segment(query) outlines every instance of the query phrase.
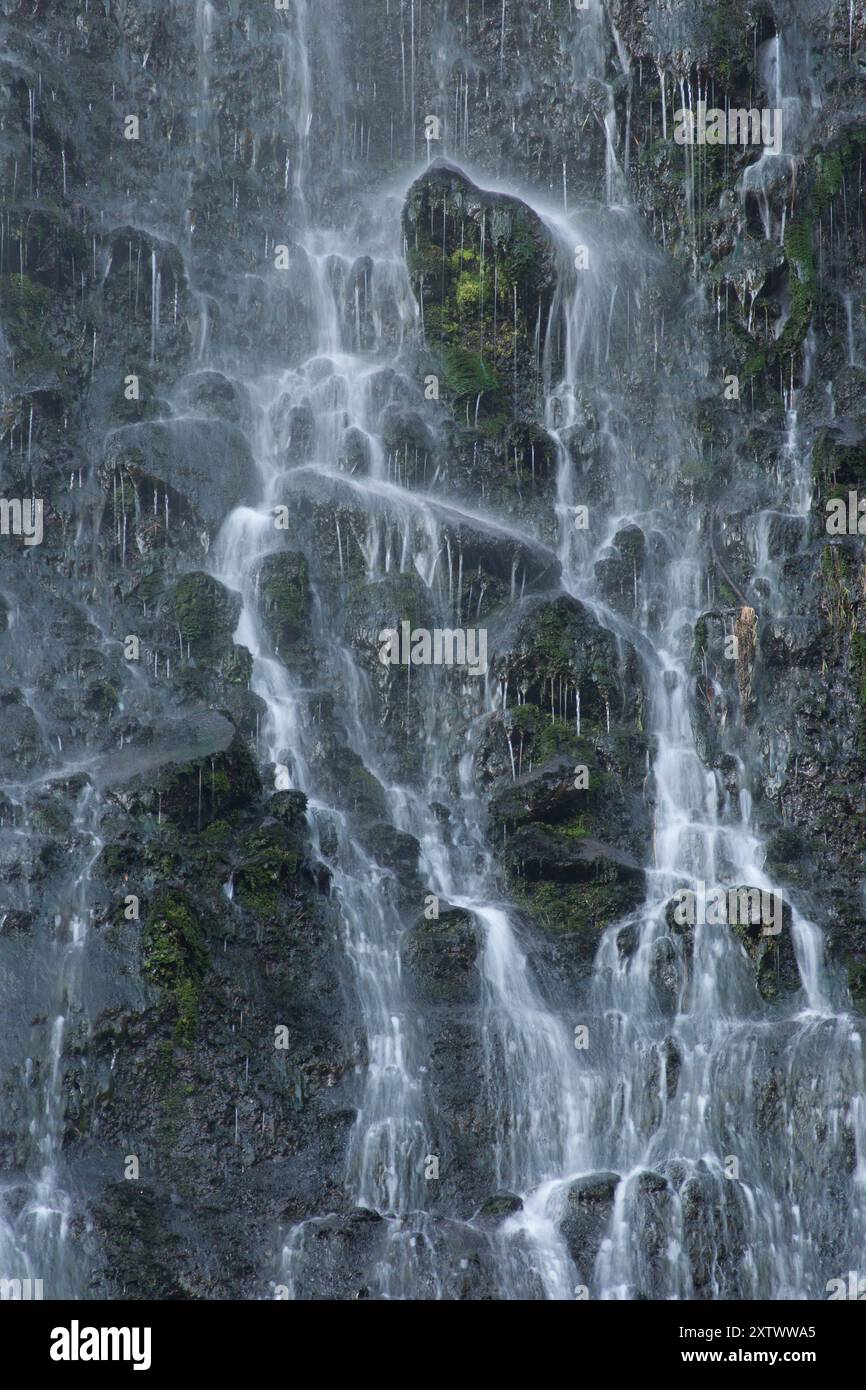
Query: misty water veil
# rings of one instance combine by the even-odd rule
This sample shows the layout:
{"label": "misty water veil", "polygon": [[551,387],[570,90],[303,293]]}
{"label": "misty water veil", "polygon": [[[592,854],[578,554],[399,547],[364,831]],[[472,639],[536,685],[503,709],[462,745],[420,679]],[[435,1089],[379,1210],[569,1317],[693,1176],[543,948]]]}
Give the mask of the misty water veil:
{"label": "misty water veil", "polygon": [[[866,15],[861,4],[634,4],[629,0],[318,0],[63,4],[51,16],[5,0],[1,331],[4,499],[42,499],[45,536],[28,545],[5,502],[0,577],[3,711],[0,938],[0,1279],[42,1281],[46,1298],[809,1300],[866,1269],[866,913],[863,858],[866,589],[858,506],[866,433],[862,160],[866,144]],[[831,497],[845,501],[836,534],[824,522]]]}

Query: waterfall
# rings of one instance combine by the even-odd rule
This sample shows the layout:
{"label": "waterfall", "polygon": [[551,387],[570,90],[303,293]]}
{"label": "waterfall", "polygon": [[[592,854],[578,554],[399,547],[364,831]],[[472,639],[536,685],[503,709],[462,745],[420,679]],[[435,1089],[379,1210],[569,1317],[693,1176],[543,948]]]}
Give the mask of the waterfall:
{"label": "waterfall", "polygon": [[[8,623],[19,671],[7,705],[28,711],[40,753],[0,800],[0,846],[38,866],[13,884],[13,909],[37,913],[38,970],[9,948],[11,1064],[22,1083],[14,1172],[0,1184],[0,1277],[44,1278],[55,1297],[86,1297],[100,1256],[87,1183],[113,1183],[128,1129],[93,1099],[142,1016],[157,1037],[155,990],[134,982],[142,947],[111,942],[118,902],[96,868],[107,845],[138,853],[136,894],[220,864],[212,935],[239,921],[242,949],[219,976],[243,1027],[243,971],[270,981],[214,1129],[278,1189],[292,1166],[324,1175],[269,1205],[249,1254],[258,1296],[530,1300],[812,1300],[866,1257],[866,1074],[862,1029],[807,883],[780,880],[761,777],[781,788],[792,744],[756,710],[762,639],[822,601],[805,569],[813,537],[826,320],[815,314],[780,368],[771,468],[750,467],[772,408],[737,398],[721,448],[751,461],[729,487],[700,489],[720,460],[694,406],[720,403],[721,278],[710,302],[700,280],[707,205],[705,150],[640,150],[639,85],[656,68],[662,115],[649,115],[651,146],[668,140],[675,104],[706,105],[706,78],[634,53],[606,4],[544,6],[401,3],[375,6],[371,55],[352,52],[361,0],[290,0],[262,17],[198,0],[185,20],[185,64],[141,85],[159,119],[170,76],[192,94],[186,153],[142,110],[142,130],[165,147],[123,150],[132,171],[68,245],[94,265],[73,271],[72,307],[88,359],[87,429],[78,459],[55,446],[90,511],[53,517],[67,605],[26,640]],[[796,191],[824,95],[811,45],[795,23],[756,44],[755,82],[784,117],[782,149],[757,152],[730,192],[739,250],[758,242],[768,265],[737,280],[747,338],[777,297],[771,352],[815,287],[781,285]],[[305,908],[263,925],[244,904],[244,855],[289,806],[303,808],[303,852],[285,856]],[[43,435],[62,387],[52,334],[64,304],[36,277],[29,289],[50,342],[25,414],[9,420],[9,460],[24,459],[33,487],[51,451]],[[301,947],[335,958],[336,1042],[282,1071],[260,1033],[301,1015],[320,983]],[[174,604],[179,578],[203,579],[228,633],[217,680]],[[484,632],[484,662],[382,658],[385,634],[445,633]],[[533,42],[542,31],[580,119],[572,148],[544,125]],[[702,903],[715,888],[780,903],[779,924],[679,919],[678,896]],[[61,154],[62,198],[83,191],[80,155],[42,135],[46,98],[27,87],[28,194],[40,191],[40,141]],[[229,735],[250,762],[256,813],[210,821]],[[844,289],[835,343],[846,396],[857,394],[862,316],[855,288]],[[203,1057],[230,1029],[216,1005],[171,1104],[193,1106]],[[44,793],[64,784],[66,855],[43,856]],[[196,764],[193,825],[172,839],[171,778]],[[546,805],[556,804],[557,894],[536,893]],[[640,199],[654,159],[676,170],[677,208]],[[148,1182],[175,1196],[168,1141],[153,1127]],[[598,824],[622,811],[627,830],[602,844],[582,819],[589,766]],[[112,743],[78,727],[76,706],[106,700]],[[266,1114],[269,1093],[307,1117],[314,1087],[318,1134]],[[208,765],[189,729],[199,720],[227,735]],[[76,662],[37,664],[62,631]],[[0,254],[24,284],[22,238]],[[585,637],[543,625],[555,604]],[[595,907],[610,884],[627,886],[612,912]],[[246,62],[250,113],[231,97]],[[528,648],[551,657],[543,676],[526,666]],[[161,743],[176,717],[184,732],[166,753]],[[280,1140],[255,1152],[252,1125]],[[141,628],[141,656],[117,655]],[[586,911],[578,931],[562,904]]]}
{"label": "waterfall", "polygon": [[[742,1110],[742,1078],[773,1069],[783,1134],[787,1109],[804,1101],[843,1120],[842,1077],[856,1090],[861,1067],[855,1036],[829,1003],[815,928],[797,913],[792,920],[803,996],[773,1029],[764,1021],[734,936],[699,924],[689,958],[677,958],[676,1013],[660,1016],[657,998],[659,949],[667,940],[664,907],[677,888],[722,879],[773,890],[763,871],[760,839],[742,811],[720,807],[720,788],[697,754],[689,713],[688,651],[682,641],[701,613],[708,557],[701,534],[649,494],[634,468],[635,450],[621,423],[628,413],[610,381],[603,386],[619,507],[610,529],[627,519],[667,529],[671,560],[663,577],[669,604],[652,629],[637,604],[635,640],[647,663],[657,805],[646,901],[632,919],[608,929],[599,947],[589,1006],[596,1045],[582,1052],[536,982],[507,904],[498,895],[476,794],[472,726],[461,767],[460,834],[446,846],[438,820],[410,786],[395,783],[368,731],[375,724],[368,683],[347,646],[323,636],[322,656],[350,697],[344,716],[353,748],[386,789],[393,825],[419,838],[430,891],[472,915],[483,937],[480,1020],[487,1085],[496,1115],[491,1180],[523,1203],[494,1239],[502,1296],[569,1298],[582,1279],[602,1298],[715,1296],[796,1297],[815,1284],[828,1241],[838,1237],[834,1213],[821,1211],[821,1172],[762,1145],[759,1114]],[[257,626],[254,572],[275,542],[268,514],[283,484],[305,487],[334,467],[340,430],[331,406],[337,380],[342,421],[375,440],[378,425],[359,386],[372,367],[360,346],[353,304],[344,330],[353,351],[342,345],[332,278],[315,259],[314,336],[309,363],[258,386],[259,462],[266,484],[259,512],[235,512],[224,525],[214,572],[245,598],[236,638],[254,653],[253,688],[268,708],[263,751],[268,761],[287,761],[295,784],[308,794],[313,837],[326,820],[336,825],[338,850],[318,849],[329,866],[367,1029],[366,1057],[345,1182],[356,1203],[385,1217],[391,1233],[375,1291],[382,1297],[417,1297],[438,1245],[428,1218],[423,1172],[432,1118],[425,1096],[422,1040],[402,985],[399,950],[401,919],[381,869],[363,848],[351,822],[317,785],[301,695],[289,671],[268,654]],[[578,394],[608,361],[611,339],[627,351],[637,330],[611,300],[610,288],[630,285],[626,264],[638,262],[639,292],[648,290],[659,263],[630,214],[614,208],[621,258],[596,239],[591,271],[577,276],[570,268],[570,244],[590,235],[552,216],[549,234],[561,244],[564,376],[548,382],[547,415],[559,451],[558,528],[564,587],[624,636],[631,629],[599,601],[593,577],[596,552],[573,531],[574,467],[565,438]],[[607,1172],[615,1186],[609,1225],[593,1270],[575,1270],[557,1227],[569,1189]],[[280,447],[267,422],[284,396],[314,401],[317,462],[283,474]],[[302,1297],[319,1218],[287,1233],[280,1278]],[[442,549],[436,516],[424,497],[389,483],[388,500],[421,517],[436,549]],[[429,787],[439,782],[447,726],[434,708],[424,752]],[[674,412],[663,441],[672,463],[689,444]],[[714,1252],[719,1219],[744,1260],[735,1265]],[[656,1256],[642,1235],[654,1221],[667,1233]],[[373,506],[377,484],[355,482],[355,499]],[[396,280],[401,317],[411,320],[405,282]],[[794,422],[787,455],[800,466]],[[377,234],[385,241],[396,232],[384,215]],[[312,367],[329,388],[310,391]],[[626,954],[621,939],[630,930],[635,942]],[[383,271],[374,246],[374,281]],[[818,1050],[828,1065],[812,1072]],[[366,561],[376,573],[375,546]]]}

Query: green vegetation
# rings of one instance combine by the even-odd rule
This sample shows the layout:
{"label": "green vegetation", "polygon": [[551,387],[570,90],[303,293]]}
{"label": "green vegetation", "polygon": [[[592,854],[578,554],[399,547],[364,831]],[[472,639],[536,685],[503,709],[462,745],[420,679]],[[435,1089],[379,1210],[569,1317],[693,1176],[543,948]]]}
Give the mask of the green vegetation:
{"label": "green vegetation", "polygon": [[277,915],[281,891],[289,889],[297,878],[301,861],[301,850],[299,845],[287,836],[283,827],[276,823],[265,827],[251,835],[245,843],[245,858],[235,877],[235,884],[238,900],[260,920],[269,920]]}
{"label": "green vegetation", "polygon": [[209,574],[193,572],[183,576],[173,588],[170,600],[170,606],[185,646],[195,655],[211,654],[215,648],[230,645],[240,606],[240,600]]}
{"label": "green vegetation", "polygon": [[262,563],[260,571],[260,589],[262,610],[270,632],[279,649],[283,649],[298,641],[309,631],[312,598],[309,583],[309,568],[305,555],[296,552],[284,551],[267,557]]}
{"label": "green vegetation", "polygon": [[445,384],[458,398],[478,396],[500,391],[500,383],[496,372],[492,370],[480,355],[458,345],[452,345],[446,348],[443,358],[445,373]]}
{"label": "green vegetation", "polygon": [[822,150],[815,155],[816,176],[812,192],[812,203],[818,216],[823,216],[832,201],[842,190],[845,182],[846,168],[858,162],[862,156],[866,145],[866,132],[861,128],[852,128],[845,139],[833,150]]}
{"label": "green vegetation", "polygon": [[[852,630],[858,602],[854,589],[856,578],[853,569],[853,558],[849,550],[844,545],[826,545],[822,552],[820,566],[824,586],[823,605],[834,631],[843,632]],[[854,640],[857,634],[852,635],[852,656]]]}
{"label": "green vegetation", "polygon": [[521,362],[520,384],[525,390],[535,357],[534,339],[542,300],[553,271],[543,232],[530,210],[515,200],[495,195],[481,195],[457,175],[419,181],[409,198],[406,215],[409,266],[416,292],[422,300],[427,343],[440,360],[444,383],[459,404],[467,427],[489,435],[499,434],[507,421],[516,361]]}
{"label": "green vegetation", "polygon": [[589,746],[586,740],[577,736],[574,720],[551,719],[549,711],[540,710],[537,705],[527,702],[509,710],[512,746],[516,752],[523,738],[524,750],[522,761],[523,771],[528,770],[530,756],[534,767],[539,767],[558,753],[564,753],[586,763]]}
{"label": "green vegetation", "polygon": [[244,740],[236,735],[228,749],[211,757],[188,762],[164,773],[156,787],[161,799],[163,817],[175,825],[186,829],[203,830],[212,820],[230,820],[232,813],[242,811],[262,790],[256,764]]}
{"label": "green vegetation", "polygon": [[854,679],[856,697],[858,705],[858,716],[857,733],[858,751],[861,757],[866,759],[866,633],[856,632],[851,636],[850,655],[851,672]]}
{"label": "green vegetation", "polygon": [[209,958],[201,923],[189,897],[180,889],[164,889],[158,891],[145,921],[142,934],[143,972],[159,988],[162,1006],[174,1016],[174,1039],[180,1044],[188,1046],[194,1041],[197,1031],[201,983],[209,967]]}
{"label": "green vegetation", "polygon": [[619,882],[613,874],[602,871],[594,882],[573,884],[544,881],[529,884],[517,875],[512,876],[511,885],[515,895],[531,913],[536,922],[545,930],[565,934],[587,932],[598,934],[635,906],[636,890],[632,884]]}
{"label": "green vegetation", "polygon": [[51,290],[35,282],[25,275],[9,274],[0,277],[0,317],[15,352],[18,368],[24,370],[55,370],[62,377],[62,361],[49,345],[46,322],[56,299]]}
{"label": "green vegetation", "polygon": [[790,314],[778,342],[778,351],[789,352],[799,347],[805,338],[815,308],[817,287],[813,256],[813,236],[811,219],[791,220],[785,231],[784,244],[790,270],[788,281],[791,304]]}

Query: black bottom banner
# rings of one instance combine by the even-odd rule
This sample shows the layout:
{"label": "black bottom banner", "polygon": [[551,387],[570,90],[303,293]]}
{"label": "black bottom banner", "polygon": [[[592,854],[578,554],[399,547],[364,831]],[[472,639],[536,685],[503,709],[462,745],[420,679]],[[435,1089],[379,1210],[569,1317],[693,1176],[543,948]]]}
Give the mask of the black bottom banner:
{"label": "black bottom banner", "polygon": [[[102,1371],[162,1376],[168,1373],[213,1372],[225,1377],[278,1367],[288,1348],[314,1345],[319,1317],[326,1332],[330,1375],[336,1370],[334,1330],[352,1328],[353,1338],[345,1344],[346,1361],[356,1367],[361,1354],[359,1337],[410,1329],[415,1316],[403,1306],[385,1313],[386,1325],[369,1308],[366,1316],[331,1303],[241,1302],[47,1302],[11,1300],[0,1306],[0,1322],[8,1352],[18,1351],[21,1370],[47,1373],[51,1382],[74,1376],[90,1378]],[[804,1367],[825,1377],[857,1360],[863,1349],[863,1315],[830,1302],[718,1303],[578,1302],[570,1307],[564,1324],[554,1325],[568,1337],[592,1339],[578,1345],[612,1373],[666,1373],[676,1368],[698,1377],[709,1368],[759,1367],[771,1370]],[[486,1359],[491,1346],[507,1346],[511,1357],[519,1333],[511,1312],[505,1341],[479,1343],[478,1354],[485,1357],[484,1373],[489,1376],[491,1365]],[[471,1327],[476,1340],[480,1329],[475,1312]],[[444,1352],[443,1373],[455,1351]],[[442,1309],[437,1312],[436,1333],[441,1333]]]}

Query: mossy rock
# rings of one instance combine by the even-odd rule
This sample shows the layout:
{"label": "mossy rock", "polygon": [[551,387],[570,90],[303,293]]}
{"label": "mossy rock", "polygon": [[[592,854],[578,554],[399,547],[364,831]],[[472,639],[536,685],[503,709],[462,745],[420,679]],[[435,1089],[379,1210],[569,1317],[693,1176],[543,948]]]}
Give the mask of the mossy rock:
{"label": "mossy rock", "polygon": [[261,614],[276,651],[280,654],[286,654],[292,646],[310,636],[312,628],[312,595],[310,587],[308,562],[303,554],[292,551],[280,551],[264,557],[257,570],[257,581]]}
{"label": "mossy rock", "polygon": [[646,558],[646,539],[641,528],[634,524],[617,531],[612,544],[595,564],[595,572],[601,595],[618,611],[631,614],[639,597],[637,582],[642,574]]}
{"label": "mossy rock", "polygon": [[420,852],[420,843],[413,835],[398,830],[388,823],[378,822],[361,826],[360,837],[363,845],[374,857],[378,863],[391,870],[404,887],[412,885],[417,875]]}
{"label": "mossy rock", "polygon": [[402,970],[410,991],[419,1001],[435,1004],[472,1004],[479,998],[481,983],[477,962],[482,943],[479,928],[472,914],[464,910],[441,906],[438,919],[422,918],[401,937],[400,950]]}
{"label": "mossy rock", "polygon": [[181,383],[180,391],[185,403],[193,413],[202,413],[215,416],[230,424],[244,426],[250,417],[250,405],[245,388],[218,371],[209,370],[195,372]]}
{"label": "mossy rock", "polygon": [[523,1199],[518,1195],[508,1191],[501,1191],[493,1194],[485,1200],[473,1218],[473,1222],[489,1228],[498,1226],[510,1217],[520,1212],[524,1207]]}
{"label": "mossy rock", "polygon": [[62,360],[51,346],[48,325],[55,302],[55,295],[49,288],[30,279],[27,275],[11,274],[0,277],[0,318],[13,349],[18,372],[48,371],[57,372],[61,383],[64,377]]}
{"label": "mossy rock", "polygon": [[572,883],[539,881],[531,882],[513,875],[510,881],[515,898],[528,911],[536,925],[547,934],[555,938],[573,936],[581,938],[581,955],[585,965],[591,965],[603,931],[635,910],[642,900],[644,889],[642,883],[627,880],[623,882],[601,878],[594,882]]}
{"label": "mossy rock", "polygon": [[127,842],[114,842],[104,846],[97,862],[99,873],[108,882],[125,879],[128,875],[137,871],[140,865],[140,855],[137,846]]}
{"label": "mossy rock", "polygon": [[551,717],[550,713],[527,701],[509,708],[503,717],[503,726],[514,758],[515,768],[521,775],[518,780],[526,776],[535,777],[535,771],[541,769],[552,760],[563,755],[575,763],[588,761],[582,755],[587,752],[588,740],[577,734],[574,721]]}
{"label": "mossy rock", "polygon": [[769,838],[766,845],[765,873],[773,880],[781,879],[804,888],[809,888],[814,881],[815,867],[814,848],[809,838],[800,830],[791,826],[785,826],[776,830]]}
{"label": "mossy rock", "polygon": [[814,155],[814,179],[810,201],[817,215],[822,218],[833,201],[843,190],[850,174],[857,177],[865,143],[863,126],[859,123],[849,126],[833,149],[823,148]]}
{"label": "mossy rock", "polygon": [[8,775],[11,781],[23,769],[30,769],[38,763],[43,751],[42,734],[39,722],[21,690],[16,688],[0,693],[0,717],[4,731],[3,745],[0,749],[0,767],[8,766]]}
{"label": "mossy rock", "polygon": [[158,384],[154,376],[137,361],[134,374],[138,377],[137,394],[130,394],[130,388],[125,375],[121,375],[110,401],[110,417],[114,422],[131,423],[160,417],[166,407],[160,396]]}
{"label": "mossy rock", "polygon": [[50,835],[63,835],[69,832],[73,823],[73,814],[69,805],[64,799],[48,795],[37,799],[32,808],[32,827],[39,833]]}
{"label": "mossy rock", "polygon": [[189,1045],[194,1041],[197,1030],[201,985],[210,963],[203,926],[197,908],[188,894],[179,888],[163,888],[155,894],[142,929],[142,972],[159,988],[162,1006],[174,1015],[174,1037],[177,1042]]}
{"label": "mossy rock", "polygon": [[385,793],[380,783],[363,765],[359,759],[349,766],[347,779],[344,788],[345,806],[359,818],[375,815],[378,819],[385,818],[387,811]]}
{"label": "mossy rock", "polygon": [[193,346],[193,319],[197,307],[190,293],[183,255],[176,245],[129,225],[112,232],[107,266],[95,311],[100,315],[102,324],[113,321],[124,325],[126,350],[133,361],[143,359],[151,350],[154,315],[153,295],[155,287],[163,304],[175,302],[177,313],[161,314],[154,344],[158,364],[182,369],[190,360]]}
{"label": "mossy rock", "polygon": [[185,829],[203,829],[214,820],[230,818],[232,814],[248,809],[261,795],[261,782],[255,762],[247,745],[240,735],[235,734],[228,748],[223,752],[169,769],[160,777],[156,788],[163,818]]}
{"label": "mossy rock", "polygon": [[765,1001],[772,1002],[790,997],[802,987],[792,935],[792,919],[790,907],[783,902],[781,934],[775,935],[765,935],[761,923],[742,923],[734,925],[731,929],[743,947],[754,971],[758,992]]}
{"label": "mossy rock", "polygon": [[830,497],[837,496],[846,499],[849,487],[855,490],[866,484],[866,440],[849,420],[841,424],[826,425],[817,430],[812,448],[812,470],[814,478],[821,485],[822,493],[816,499],[823,517],[826,518],[825,503]]}
{"label": "mossy rock", "polygon": [[537,820],[548,823],[555,823],[567,819],[587,804],[587,791],[574,789],[574,763],[568,755],[557,754],[535,767],[534,771],[498,786],[490,804],[491,820],[500,823],[524,823]]}
{"label": "mossy rock", "polygon": [[270,815],[293,832],[306,835],[307,796],[302,792],[294,789],[275,792],[268,801],[268,810]]}
{"label": "mossy rock", "polygon": [[602,627],[587,607],[572,597],[563,595],[553,599],[542,598],[526,601],[510,615],[496,635],[489,666],[503,684],[507,681],[510,700],[532,705],[548,713],[553,721],[576,722],[578,692],[582,722],[606,727],[609,721],[619,720],[642,727],[644,699],[639,665],[632,647],[620,645],[611,633]]}
{"label": "mossy rock", "polygon": [[183,576],[172,589],[166,604],[175,621],[186,652],[197,659],[213,658],[233,645],[233,635],[241,610],[241,597],[228,589],[211,575],[197,570]]}
{"label": "mossy rock", "polygon": [[310,537],[310,553],[317,585],[325,581],[336,585],[366,579],[369,566],[360,541],[366,534],[366,517],[363,508],[342,504],[337,499],[319,502],[313,498],[286,493],[297,523]]}
{"label": "mossy rock", "polygon": [[781,353],[790,352],[800,347],[804,340],[814,313],[818,291],[814,264],[812,240],[812,225],[809,218],[789,221],[785,232],[784,245],[789,267],[788,286],[791,302],[790,313],[777,343],[777,351]]}
{"label": "mossy rock", "polygon": [[[524,366],[536,360],[534,336],[538,324],[543,338],[558,280],[556,254],[551,236],[537,214],[517,198],[479,189],[459,168],[437,159],[415,182],[407,194],[403,218],[410,275],[415,293],[422,304],[428,345],[439,354],[439,369],[446,391],[452,396],[461,414],[465,403],[467,426],[499,419],[510,398],[520,393],[531,395],[540,385]],[[514,370],[516,361],[524,364],[519,374]]]}
{"label": "mossy rock", "polygon": [[509,867],[529,882],[548,881],[567,883],[627,883],[637,893],[643,888],[644,872],[639,863],[629,854],[590,836],[579,815],[572,820],[553,826],[535,823],[521,825],[507,843],[505,855]]}
{"label": "mossy rock", "polygon": [[597,950],[600,934],[609,926],[634,912],[645,897],[645,875],[639,864],[629,855],[591,838],[579,814],[565,828],[531,824],[520,827],[506,846],[504,855],[513,896],[528,912],[538,927],[546,934],[562,942],[572,938],[570,949],[576,953],[581,970],[588,973]]}
{"label": "mossy rock", "polygon": [[866,960],[855,960],[848,968],[848,986],[854,1009],[860,1014],[866,1015]]}
{"label": "mossy rock", "polygon": [[851,679],[857,706],[857,748],[861,759],[866,760],[866,633],[859,631],[851,633],[849,659]]}
{"label": "mossy rock", "polygon": [[324,772],[333,803],[363,823],[386,822],[388,818],[387,800],[383,786],[373,774],[368,771],[359,755],[345,745],[340,745],[332,751]]}
{"label": "mossy rock", "polygon": [[410,780],[416,773],[418,754],[417,731],[425,722],[425,701],[430,698],[431,686],[437,675],[426,668],[382,663],[380,633],[389,630],[401,633],[401,623],[408,622],[410,631],[419,628],[433,629],[439,626],[433,597],[418,574],[414,571],[389,575],[379,581],[353,585],[346,597],[342,610],[343,633],[369,678],[374,716],[386,739],[392,759],[392,773],[402,780]]}
{"label": "mossy rock", "polygon": [[345,633],[353,646],[378,662],[379,634],[385,628],[395,628],[399,631],[402,621],[408,622],[411,628],[435,625],[435,612],[432,605],[430,591],[415,570],[388,575],[377,581],[354,585],[347,593],[342,613]]}
{"label": "mossy rock", "polygon": [[102,722],[108,722],[116,712],[119,702],[119,693],[116,686],[108,681],[94,681],[89,684],[84,694],[83,702],[83,708],[94,715]]}
{"label": "mossy rock", "polygon": [[279,821],[275,819],[266,821],[243,842],[243,859],[234,876],[235,893],[239,902],[260,921],[277,917],[282,897],[296,889],[301,868],[304,861],[304,843]]}
{"label": "mossy rock", "polygon": [[[762,905],[760,890],[748,885],[732,885],[724,889],[727,896],[724,914],[737,920],[726,920],[715,927],[709,922],[709,930],[727,930],[738,940],[752,969],[758,993],[767,1003],[790,997],[802,987],[792,933],[792,915],[790,906],[785,902],[781,902],[781,931],[773,935],[764,929],[774,924],[760,920]],[[692,952],[696,926],[677,920],[682,910],[682,900],[675,896],[665,907],[665,919],[669,932],[680,939],[687,956]],[[710,902],[706,913],[710,916]],[[771,904],[774,912],[777,904]]]}

